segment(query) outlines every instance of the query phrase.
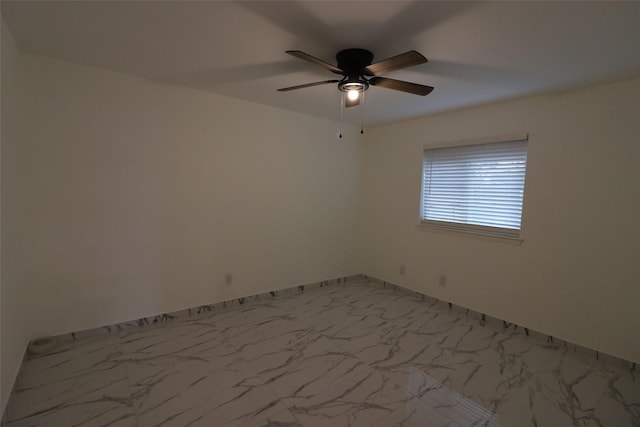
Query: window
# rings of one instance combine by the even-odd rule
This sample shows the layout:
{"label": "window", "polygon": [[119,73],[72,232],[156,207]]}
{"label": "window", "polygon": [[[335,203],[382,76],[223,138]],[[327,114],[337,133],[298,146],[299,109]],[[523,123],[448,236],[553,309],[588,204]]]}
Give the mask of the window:
{"label": "window", "polygon": [[421,212],[421,223],[428,226],[452,230],[465,231],[504,237],[520,238],[520,233],[527,155],[527,134],[502,138],[489,143],[485,140],[476,143],[442,148],[425,148],[424,155]]}

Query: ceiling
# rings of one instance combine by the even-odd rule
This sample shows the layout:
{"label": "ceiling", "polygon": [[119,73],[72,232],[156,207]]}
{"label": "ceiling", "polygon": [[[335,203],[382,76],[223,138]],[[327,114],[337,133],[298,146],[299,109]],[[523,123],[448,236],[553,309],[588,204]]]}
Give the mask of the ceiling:
{"label": "ceiling", "polygon": [[[414,49],[426,56],[430,62],[384,76],[436,87],[426,98],[373,86],[366,93],[365,124],[376,125],[491,102],[640,76],[640,2],[534,2],[328,1],[245,2],[201,1],[2,1],[2,15],[21,50],[140,76],[163,84],[180,85],[331,119],[340,118],[340,94],[334,85],[318,86],[290,92],[276,92],[278,88],[336,78],[334,73],[286,54],[284,50],[300,50],[334,64],[336,51],[352,47],[369,48],[375,55],[374,62]],[[347,109],[346,121],[360,122],[361,107]]]}

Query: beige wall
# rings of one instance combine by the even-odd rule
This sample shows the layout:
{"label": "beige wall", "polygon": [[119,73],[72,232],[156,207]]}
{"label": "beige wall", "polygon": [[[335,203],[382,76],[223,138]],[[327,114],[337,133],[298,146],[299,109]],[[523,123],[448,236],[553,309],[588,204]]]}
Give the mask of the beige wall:
{"label": "beige wall", "polygon": [[15,286],[10,268],[4,266],[13,262],[13,254],[5,250],[5,242],[12,234],[11,228],[7,226],[7,219],[12,217],[13,212],[4,201],[4,197],[7,192],[7,185],[5,163],[7,149],[16,143],[18,137],[17,118],[18,106],[21,101],[19,94],[19,86],[18,55],[12,37],[3,20],[0,19],[1,33],[1,74],[0,93],[1,103],[0,107],[1,169],[2,175],[1,179],[2,207],[1,217],[2,263],[0,274],[0,396],[1,409],[4,409],[27,344],[29,340],[28,321],[27,312],[28,308],[23,287]]}
{"label": "beige wall", "polygon": [[[20,130],[20,139],[3,141],[2,173],[4,213],[3,272],[12,278],[2,288],[23,289],[28,295],[28,338],[63,333],[336,277],[358,274],[361,270],[358,237],[362,145],[359,130],[348,128],[342,141],[337,139],[335,122],[188,89],[168,87],[130,76],[20,53],[20,71],[22,108],[13,125]],[[14,359],[6,363],[6,372],[14,373],[17,368]],[[224,285],[227,272],[233,275],[233,284]]]}
{"label": "beige wall", "polygon": [[[372,129],[367,133],[365,155],[365,183],[363,220],[366,232],[363,241],[364,273],[397,283],[432,296],[629,360],[640,362],[640,323],[637,315],[640,298],[640,200],[638,186],[640,182],[640,117],[637,104],[640,97],[640,79],[545,96],[541,96],[470,109]],[[425,144],[529,132],[530,137],[523,219],[524,242],[520,245],[500,240],[474,237],[463,234],[420,230],[416,227],[419,213],[422,151]],[[440,275],[446,275],[448,281],[444,287],[439,284]],[[406,275],[400,275],[399,265],[406,265]]]}

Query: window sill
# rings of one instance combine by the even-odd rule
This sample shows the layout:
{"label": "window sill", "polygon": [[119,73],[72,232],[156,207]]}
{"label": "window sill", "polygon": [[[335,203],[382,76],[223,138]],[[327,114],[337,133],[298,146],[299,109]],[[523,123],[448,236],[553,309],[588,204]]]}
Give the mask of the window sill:
{"label": "window sill", "polygon": [[458,228],[454,226],[450,226],[428,223],[418,223],[417,228],[421,231],[430,232],[461,237],[468,237],[483,240],[499,242],[517,245],[522,245],[525,238],[512,236],[499,235],[490,231],[485,231],[478,229],[472,229]]}

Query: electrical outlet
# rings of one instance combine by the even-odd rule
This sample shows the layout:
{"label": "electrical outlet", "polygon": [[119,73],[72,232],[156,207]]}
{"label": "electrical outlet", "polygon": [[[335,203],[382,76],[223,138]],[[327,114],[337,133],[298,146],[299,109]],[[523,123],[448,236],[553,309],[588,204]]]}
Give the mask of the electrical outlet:
{"label": "electrical outlet", "polygon": [[225,275],[225,285],[231,285],[233,281],[233,277],[231,273],[229,273]]}
{"label": "electrical outlet", "polygon": [[445,287],[447,283],[447,277],[445,275],[441,275],[439,279],[439,284],[441,287]]}

